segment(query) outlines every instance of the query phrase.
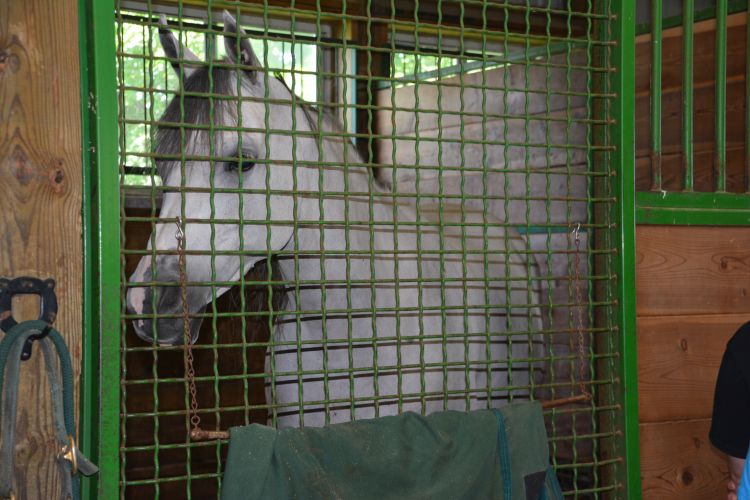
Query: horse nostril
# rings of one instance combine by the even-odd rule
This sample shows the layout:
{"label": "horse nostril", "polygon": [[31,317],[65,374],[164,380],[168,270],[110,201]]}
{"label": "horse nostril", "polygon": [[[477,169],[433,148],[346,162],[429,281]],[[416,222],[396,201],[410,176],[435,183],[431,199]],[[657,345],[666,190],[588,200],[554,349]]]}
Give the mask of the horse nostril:
{"label": "horse nostril", "polygon": [[142,318],[137,318],[132,321],[133,328],[137,336],[142,340],[150,343],[153,342],[153,324],[151,320]]}
{"label": "horse nostril", "polygon": [[[130,291],[145,290],[141,293],[132,293],[128,295],[127,307],[129,314],[133,315],[132,324],[137,336],[145,342],[152,343],[156,340],[161,345],[180,345],[185,343],[185,338],[182,297],[180,289],[175,287],[145,288],[134,288]],[[199,307],[191,306],[190,311],[191,316],[189,320],[190,336],[189,341],[194,342],[197,338],[202,319],[194,317],[195,314],[202,313],[205,309],[205,304]]]}

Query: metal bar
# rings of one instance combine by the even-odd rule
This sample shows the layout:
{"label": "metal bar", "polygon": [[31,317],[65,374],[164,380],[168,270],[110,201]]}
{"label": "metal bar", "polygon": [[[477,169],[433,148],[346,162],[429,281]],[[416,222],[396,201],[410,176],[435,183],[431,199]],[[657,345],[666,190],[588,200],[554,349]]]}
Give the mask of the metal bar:
{"label": "metal bar", "polygon": [[[82,443],[89,457],[97,461],[100,471],[96,479],[84,482],[84,498],[115,498],[119,497],[120,399],[120,302],[112,299],[120,295],[119,182],[117,164],[118,129],[117,124],[117,104],[112,4],[92,0],[79,0],[79,11],[82,84],[88,91],[82,100],[84,147],[85,203],[90,205],[88,210],[84,210],[84,232],[86,272],[85,289],[86,324],[82,381]],[[86,429],[87,424],[96,429]]]}
{"label": "metal bar", "polygon": [[667,193],[663,195],[659,193],[636,193],[637,203],[636,216],[638,224],[658,224],[728,226],[740,226],[750,224],[750,205],[745,194],[717,193]]}
{"label": "metal bar", "polygon": [[687,209],[718,210],[749,210],[750,206],[746,195],[742,194],[728,193],[697,192],[693,193],[645,193],[637,193],[636,198],[638,208],[658,208],[662,207],[666,208]]}
{"label": "metal bar", "polygon": [[652,0],[651,23],[651,78],[650,99],[651,113],[650,128],[651,134],[650,139],[652,179],[651,190],[660,190],[662,186],[661,157],[662,131],[662,34],[662,0]]}
{"label": "metal bar", "polygon": [[619,70],[611,76],[612,91],[619,96],[613,102],[613,113],[616,123],[611,132],[614,142],[618,147],[617,152],[611,155],[616,173],[614,190],[620,203],[612,206],[619,231],[614,231],[613,247],[620,249],[613,262],[618,276],[615,291],[621,305],[615,311],[621,357],[617,370],[622,382],[618,385],[619,398],[623,405],[623,412],[616,416],[617,426],[624,433],[624,473],[620,473],[626,488],[625,498],[638,498],[641,494],[638,406],[636,329],[635,264],[635,153],[634,149],[635,67],[635,3],[627,0],[613,0],[612,12],[617,16],[611,26],[612,32],[611,39],[619,41],[612,51],[612,66]]}
{"label": "metal bar", "polygon": [[[87,70],[89,54],[88,31],[89,25],[85,0],[78,0],[78,27],[82,140],[82,176],[83,202],[82,213],[83,247],[83,336],[81,362],[78,444],[84,455],[98,461],[98,447],[99,443],[98,426],[93,423],[98,421],[99,405],[98,381],[99,377],[99,360],[97,355],[99,348],[99,339],[95,332],[97,313],[93,294],[95,270],[94,260],[93,233],[95,228],[91,204],[92,169],[84,167],[91,164],[91,138],[90,129],[92,125],[88,108],[89,92],[89,74]],[[94,478],[84,477],[81,481],[81,494],[84,499],[97,499],[97,483]]]}
{"label": "metal bar", "polygon": [[719,227],[732,226],[750,226],[750,211],[737,211],[718,209],[714,210],[660,207],[639,207],[636,212],[637,225],[671,225],[694,226],[715,226]]}
{"label": "metal bar", "polygon": [[694,182],[693,149],[693,50],[694,0],[683,0],[683,52],[682,107],[682,163],[684,175],[684,190],[689,192],[693,190]]}
{"label": "metal bar", "polygon": [[716,192],[726,192],[726,54],[727,32],[727,0],[717,0],[716,15],[716,43],[715,62],[716,66],[715,89],[715,158]]}
{"label": "metal bar", "polygon": [[579,394],[581,395],[572,396],[564,398],[542,401],[541,404],[542,408],[547,409],[555,408],[571,404],[582,403],[587,402],[591,400],[591,395],[587,394]]}

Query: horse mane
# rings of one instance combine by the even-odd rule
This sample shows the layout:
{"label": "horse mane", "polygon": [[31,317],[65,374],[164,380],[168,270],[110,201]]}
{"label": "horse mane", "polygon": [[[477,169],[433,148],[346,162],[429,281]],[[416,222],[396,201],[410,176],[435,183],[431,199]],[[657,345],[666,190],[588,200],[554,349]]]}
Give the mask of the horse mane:
{"label": "horse mane", "polygon": [[312,131],[316,133],[321,132],[317,121],[312,116],[322,117],[320,122],[326,125],[329,130],[337,134],[344,134],[345,132],[343,125],[331,110],[323,109],[308,102],[299,97],[295,94],[281,75],[277,73],[274,76],[287,90],[291,96],[294,96],[294,105],[303,111],[307,122]]}
{"label": "horse mane", "polygon": [[175,162],[169,161],[184,154],[186,145],[209,141],[212,116],[225,111],[236,116],[236,106],[231,105],[232,101],[226,97],[233,96],[232,90],[237,86],[236,73],[230,69],[218,66],[198,68],[183,81],[181,91],[172,98],[158,123],[154,152],[156,157],[157,173],[165,180],[169,173],[168,166],[173,167]]}
{"label": "horse mane", "polygon": [[[344,125],[330,109],[323,109],[308,102],[296,96],[280,74],[276,74],[275,77],[287,90],[295,98],[294,105],[302,110],[310,129],[316,134],[320,132],[319,123],[325,125],[324,129],[328,131],[332,132],[333,137],[326,137],[323,133],[321,138],[328,143],[333,142],[340,143],[343,149],[346,149],[348,154],[353,156],[358,163],[363,163],[362,156],[355,146],[348,141],[345,136],[346,132]],[[367,172],[372,182],[371,185],[377,188],[386,189],[389,187],[376,174],[376,167],[368,163]],[[341,140],[332,141],[335,136]],[[318,120],[313,119],[317,116]]]}
{"label": "horse mane", "polygon": [[[273,328],[281,317],[278,313],[286,309],[288,302],[287,287],[282,283],[285,279],[277,257],[272,256],[270,260],[264,259],[257,262],[245,275],[245,282],[252,282],[244,287],[245,301],[245,312],[254,313],[247,318],[247,342],[265,342],[269,339]],[[240,306],[243,290],[238,285],[230,289],[232,306],[236,309]]]}
{"label": "horse mane", "polygon": [[[181,91],[172,98],[158,123],[154,150],[158,173],[164,180],[169,173],[168,166],[175,163],[166,160],[178,158],[184,153],[184,145],[197,143],[209,140],[212,115],[226,112],[236,118],[237,109],[235,95],[238,83],[236,69],[224,67],[232,62],[224,59],[214,66],[202,66],[194,70],[183,82]],[[331,110],[312,105],[295,95],[281,76],[277,74],[272,77],[282,84],[293,98],[289,103],[302,110],[308,125],[313,132],[330,131],[333,137],[321,134],[322,140],[329,145],[333,142],[341,144],[356,161],[361,163],[362,159],[356,148],[345,137],[346,132],[342,123]],[[368,168],[369,175],[373,177],[374,186],[383,187],[372,168]],[[239,84],[246,84],[247,79],[241,79]]]}

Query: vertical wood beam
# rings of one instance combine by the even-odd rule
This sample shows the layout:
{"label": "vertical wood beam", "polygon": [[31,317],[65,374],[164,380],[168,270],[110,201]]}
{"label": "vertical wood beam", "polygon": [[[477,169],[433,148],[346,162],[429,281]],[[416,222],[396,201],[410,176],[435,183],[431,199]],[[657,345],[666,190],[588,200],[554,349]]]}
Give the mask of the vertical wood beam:
{"label": "vertical wood beam", "polygon": [[[371,107],[377,104],[376,96],[381,79],[390,76],[390,53],[368,50],[372,48],[382,48],[388,43],[388,25],[381,23],[370,23],[358,22],[355,27],[354,34],[357,45],[367,48],[357,50],[356,87],[356,106],[365,106],[357,108],[356,129],[357,133],[366,135],[357,139],[357,146],[360,153],[365,160],[375,165],[379,163],[377,139],[372,138],[380,129],[377,123],[378,113]],[[366,6],[363,14],[367,16]],[[368,14],[376,15],[375,11]],[[381,15],[389,15],[388,12]]]}
{"label": "vertical wood beam", "polygon": [[[64,336],[72,355],[77,395],[80,370],[82,327],[82,257],[81,222],[82,188],[80,96],[77,2],[73,0],[0,0],[0,215],[0,276],[10,278],[24,275],[55,279],[59,308],[55,326]],[[59,495],[61,485],[55,460],[56,448],[48,383],[44,372],[41,354],[35,346],[32,359],[22,365],[17,431],[16,482],[18,498],[53,498]]]}

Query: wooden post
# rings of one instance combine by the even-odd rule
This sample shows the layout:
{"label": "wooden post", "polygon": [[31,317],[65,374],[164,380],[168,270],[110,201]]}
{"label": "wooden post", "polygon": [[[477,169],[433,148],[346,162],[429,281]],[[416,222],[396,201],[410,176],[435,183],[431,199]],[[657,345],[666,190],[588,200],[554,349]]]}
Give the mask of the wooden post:
{"label": "wooden post", "polygon": [[[355,25],[355,40],[360,48],[357,52],[356,105],[375,106],[377,102],[376,97],[380,82],[379,78],[388,77],[390,70],[390,54],[369,49],[384,47],[388,40],[388,29],[384,24],[372,23],[368,27],[367,23],[360,22]],[[378,114],[373,108],[365,109],[357,108],[357,134],[367,134],[367,137],[361,137],[356,140],[358,150],[364,159],[374,165],[379,164],[377,139],[371,138],[381,130],[377,123]]]}
{"label": "wooden post", "polygon": [[[0,276],[10,278],[25,275],[55,280],[59,306],[55,327],[63,334],[71,352],[77,391],[80,369],[82,330],[82,240],[81,217],[82,196],[81,123],[77,4],[76,0],[0,0],[0,215]],[[40,351],[35,346],[32,359],[24,363],[21,371],[20,400],[17,418],[16,493],[18,499],[53,498],[59,494],[61,484],[55,457],[58,451],[54,434],[49,389]]]}

